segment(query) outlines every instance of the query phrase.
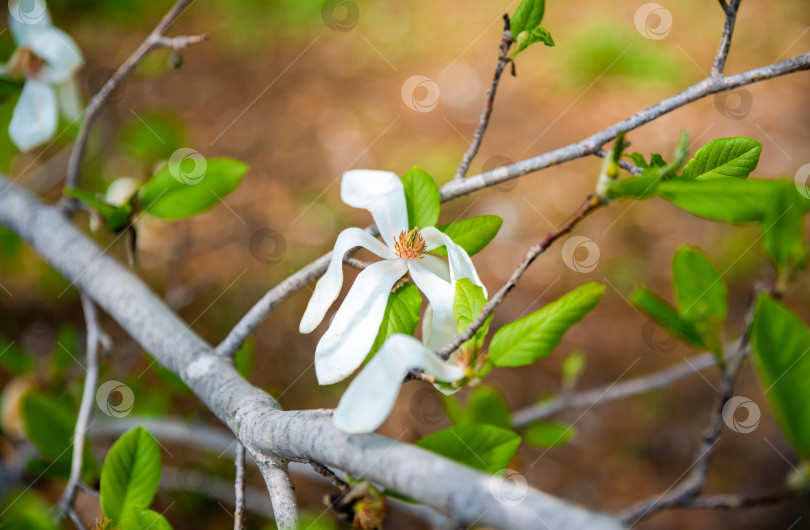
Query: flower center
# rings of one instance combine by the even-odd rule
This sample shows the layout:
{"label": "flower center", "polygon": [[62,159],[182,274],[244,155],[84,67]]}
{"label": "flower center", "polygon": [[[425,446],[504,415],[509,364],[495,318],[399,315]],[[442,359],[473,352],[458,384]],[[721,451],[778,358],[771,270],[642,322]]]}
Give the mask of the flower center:
{"label": "flower center", "polygon": [[9,76],[14,77],[35,77],[41,71],[45,64],[45,61],[31,51],[28,47],[22,46],[15,51],[6,65],[6,71]]}
{"label": "flower center", "polygon": [[407,231],[402,231],[394,243],[395,254],[401,259],[408,260],[420,259],[425,252],[426,244],[417,227]]}

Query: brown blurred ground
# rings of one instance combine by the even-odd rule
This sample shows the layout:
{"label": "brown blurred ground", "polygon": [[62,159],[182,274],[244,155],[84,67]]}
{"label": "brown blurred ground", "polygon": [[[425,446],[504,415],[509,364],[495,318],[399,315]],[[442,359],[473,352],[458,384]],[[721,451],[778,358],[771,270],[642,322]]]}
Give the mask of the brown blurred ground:
{"label": "brown blurred ground", "polygon": [[[182,70],[155,76],[166,57],[156,57],[127,82],[120,99],[107,109],[99,128],[109,132],[159,109],[179,116],[188,127],[188,145],[208,156],[233,155],[253,166],[242,187],[212,212],[188,222],[142,221],[139,273],[160,293],[189,285],[194,296],[179,312],[206,339],[215,343],[266,290],[328,249],[342,228],[369,224],[369,216],[339,202],[339,176],[348,168],[388,169],[400,173],[415,164],[426,168],[441,184],[450,178],[474,129],[496,59],[501,14],[518,3],[480,1],[388,2],[359,2],[359,23],[349,31],[333,31],[313,8],[305,25],[279,7],[263,9],[262,3],[195,3],[173,30],[178,33],[209,32],[211,42],[187,51]],[[516,161],[577,141],[700,80],[711,64],[723,19],[717,2],[688,1],[665,4],[674,17],[673,30],[665,40],[645,40],[633,27],[633,15],[642,2],[549,3],[544,24],[553,33],[557,48],[532,47],[517,59],[518,78],[504,75],[488,135],[470,174],[498,155]],[[552,357],[522,370],[499,369],[486,381],[504,392],[512,408],[526,406],[559,389],[559,361],[579,349],[587,355],[582,389],[654,371],[696,353],[683,346],[653,348],[641,335],[647,320],[625,301],[636,285],[646,285],[670,297],[669,266],[674,249],[686,242],[701,247],[715,259],[732,292],[729,335],[737,333],[753,281],[771,274],[753,230],[725,227],[697,220],[659,201],[617,204],[587,220],[576,232],[597,241],[601,258],[595,271],[582,275],[564,266],[558,246],[539,259],[495,318],[495,327],[539,307],[585,281],[598,281],[609,285],[600,307],[569,334]],[[513,464],[536,488],[596,508],[615,511],[668,488],[689,465],[715,395],[716,371],[677,383],[672,389],[560,416],[575,424],[578,434],[569,445],[545,453],[523,446]],[[635,151],[671,154],[681,129],[689,131],[693,150],[714,137],[750,135],[764,143],[757,177],[791,176],[810,159],[810,75],[803,73],[747,87],[752,107],[742,119],[727,118],[717,107],[734,109],[739,101],[707,98],[628,135]],[[524,177],[508,192],[487,190],[443,206],[441,223],[472,215],[497,214],[505,218],[500,236],[473,260],[491,293],[507,277],[530,245],[572,212],[594,185],[600,161],[591,157]],[[318,335],[300,336],[296,326],[310,293],[306,289],[275,310],[257,332],[254,383],[273,392],[287,409],[335,406],[344,385],[319,389],[310,363]],[[778,488],[795,457],[774,423],[749,365],[744,368],[737,392],[756,400],[765,415],[755,432],[745,435],[726,431],[718,447],[708,491],[762,493]],[[810,48],[810,13],[806,1],[745,1],[726,71],[734,73],[794,56]],[[810,527],[808,509],[795,503],[737,513],[668,512],[651,518],[637,528],[789,528]],[[93,24],[77,15],[70,29],[88,55],[83,81],[100,68],[115,67],[136,45],[153,22],[127,28]],[[414,414],[425,397],[418,382],[407,385],[382,433],[408,442],[444,426]],[[418,74],[433,78],[442,92],[433,112],[413,112],[399,94],[405,79]],[[101,140],[92,154],[106,176],[141,176],[139,167]],[[281,232],[287,250],[265,248],[275,263],[265,265],[250,252],[249,239],[261,227]],[[807,318],[808,282],[801,280],[787,298]],[[321,492],[301,481],[302,505],[318,513]],[[133,365],[132,348],[121,347],[112,360],[123,370]],[[206,419],[211,417],[189,397],[180,411]],[[10,279],[15,292],[36,296],[24,277]],[[66,318],[78,306],[74,298],[55,309]],[[63,167],[65,152],[56,153],[45,167]],[[389,521],[391,528],[413,527],[395,515]]]}

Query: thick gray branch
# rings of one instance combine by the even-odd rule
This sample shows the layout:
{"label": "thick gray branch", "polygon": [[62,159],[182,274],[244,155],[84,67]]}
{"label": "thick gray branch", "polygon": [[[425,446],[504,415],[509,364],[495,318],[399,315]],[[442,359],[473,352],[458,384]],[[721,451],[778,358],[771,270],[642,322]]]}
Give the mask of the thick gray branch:
{"label": "thick gray branch", "polygon": [[298,528],[299,523],[297,503],[294,492],[294,487],[290,478],[287,462],[274,457],[264,457],[260,455],[254,455],[254,459],[266,483],[270,495],[277,526],[281,530],[294,530]]}
{"label": "thick gray branch", "polygon": [[313,460],[397,491],[449,515],[460,524],[522,529],[537,527],[540,520],[550,529],[587,528],[596,530],[622,528],[615,519],[580,508],[530,488],[520,504],[510,505],[500,502],[495,492],[510,486],[504,482],[411,445],[400,443],[378,435],[348,435],[333,428],[329,411],[281,411],[275,400],[240,377],[229,359],[214,354],[211,347],[183,322],[136,277],[65,220],[56,209],[41,205],[38,201],[0,175],[0,224],[17,233],[70,281],[89,296],[164,366],[180,376],[212,412],[233,431],[251,454],[270,456],[292,461]]}

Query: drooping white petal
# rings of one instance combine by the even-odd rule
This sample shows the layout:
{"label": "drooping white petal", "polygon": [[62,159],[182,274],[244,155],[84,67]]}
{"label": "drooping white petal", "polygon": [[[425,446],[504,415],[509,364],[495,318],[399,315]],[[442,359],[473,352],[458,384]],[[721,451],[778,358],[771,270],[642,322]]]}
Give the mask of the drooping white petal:
{"label": "drooping white petal", "polygon": [[[429,308],[432,316],[430,325],[423,324],[423,341],[427,347],[433,350],[439,349],[453,340],[458,333],[458,324],[454,317],[453,312],[454,289],[452,284],[442,279],[429,270],[416,260],[412,260],[407,262],[410,274],[416,285],[427,297],[430,304]],[[430,316],[426,312],[425,321]]]}
{"label": "drooping white petal", "polygon": [[39,31],[30,33],[26,44],[36,55],[45,60],[46,64],[36,76],[36,80],[56,84],[68,81],[84,62],[83,56],[77,45],[67,33],[55,27],[49,27]]}
{"label": "drooping white petal", "polygon": [[439,257],[429,254],[425,254],[420,258],[419,263],[432,272],[447,282],[451,281],[450,271],[448,262]]}
{"label": "drooping white petal", "polygon": [[32,35],[51,27],[53,23],[45,1],[27,2],[24,0],[9,0],[9,11],[10,15],[8,18],[10,31],[15,42],[19,45],[26,45]]}
{"label": "drooping white petal", "polygon": [[72,77],[66,81],[56,86],[58,98],[59,106],[62,114],[67,120],[72,121],[79,117],[82,112],[82,107],[81,100],[78,89],[78,85],[75,79]]}
{"label": "drooping white petal", "polygon": [[326,272],[317,283],[301,321],[299,328],[300,333],[309,333],[316,328],[340,292],[343,280],[343,273],[342,264],[345,253],[355,247],[363,247],[385,259],[391,259],[395,258],[393,251],[380,241],[361,229],[357,228],[348,228],[340,233],[337,238],[330,263]]}
{"label": "drooping white petal", "polygon": [[349,385],[333,415],[333,425],[347,433],[369,433],[377,429],[384,421],[392,409],[404,378],[411,369],[422,370],[445,382],[453,382],[463,377],[465,371],[450,362],[443,361],[437,357],[419,341],[411,336],[397,334],[390,337],[368,364]]}
{"label": "drooping white petal", "polygon": [[394,241],[401,231],[408,229],[408,219],[403,186],[398,176],[392,172],[372,170],[351,170],[343,174],[341,185],[341,198],[343,202],[353,207],[366,209],[370,211],[384,241],[393,248]]}
{"label": "drooping white petal", "polygon": [[487,296],[486,288],[481,281],[471,260],[464,249],[452,241],[450,237],[433,227],[429,227],[419,231],[425,241],[427,252],[444,245],[447,250],[451,279],[452,283],[462,278],[468,278],[475,284],[481,286],[484,290],[484,295]]}
{"label": "drooping white petal", "polygon": [[335,383],[349,376],[362,362],[370,350],[379,330],[391,288],[408,270],[403,260],[391,259],[371,264],[359,274],[348,294],[335,315],[331,324],[318,343],[315,354],[315,365],[318,382],[323,385]]}
{"label": "drooping white petal", "polygon": [[58,121],[57,99],[54,90],[48,85],[28,79],[25,83],[20,97],[14,109],[9,126],[9,134],[12,141],[20,151],[27,151],[47,142],[53,137],[56,132]]}

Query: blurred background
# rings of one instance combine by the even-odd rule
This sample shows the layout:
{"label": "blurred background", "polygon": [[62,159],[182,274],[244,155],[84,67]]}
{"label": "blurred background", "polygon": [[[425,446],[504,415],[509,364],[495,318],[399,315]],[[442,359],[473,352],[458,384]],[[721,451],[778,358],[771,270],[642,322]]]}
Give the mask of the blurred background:
{"label": "blurred background", "polygon": [[[138,272],[206,340],[216,344],[265,291],[331,248],[341,229],[370,224],[369,213],[344,206],[339,199],[339,176],[349,168],[387,169],[400,174],[415,164],[428,170],[440,185],[450,180],[473,134],[496,62],[504,12],[512,13],[519,2],[473,0],[320,2],[242,0],[193,3],[168,34],[209,33],[210,41],[183,51],[181,68],[165,49],[151,54],[112,96],[95,128],[84,168],[83,187],[100,193],[119,176],[145,179],[178,148],[187,146],[207,156],[232,156],[252,165],[241,187],[210,212],[186,221],[168,222],[145,216],[138,220]],[[615,204],[586,220],[575,232],[592,240],[565,260],[560,243],[540,258],[495,316],[494,328],[537,309],[589,280],[608,285],[602,302],[547,359],[522,369],[497,369],[487,379],[516,411],[560,390],[562,360],[581,351],[586,363],[576,388],[585,389],[660,370],[698,353],[675,341],[626,302],[633,289],[644,284],[671,300],[670,263],[675,249],[688,242],[712,256],[731,291],[727,338],[737,337],[754,283],[774,278],[755,228],[723,226],[698,220],[659,200]],[[654,12],[638,30],[635,20],[644,1],[548,3],[544,22],[558,46],[535,45],[517,57],[517,77],[503,75],[489,131],[469,175],[534,156],[582,139],[703,79],[712,64],[724,18],[716,1],[660,1],[671,16],[668,33],[643,33],[667,20]],[[718,370],[707,370],[661,390],[589,409],[566,411],[554,419],[573,426],[574,437],[561,447],[546,449],[523,443],[512,465],[533,487],[596,509],[616,511],[669,488],[690,465],[716,395]],[[3,386],[4,428],[1,450],[7,467],[23,458],[20,421],[7,410],[24,389],[36,388],[63,403],[68,437],[81,390],[84,327],[77,292],[12,234],[0,228],[0,382]],[[810,73],[798,73],[701,100],[628,134],[634,152],[661,152],[668,160],[682,130],[689,132],[692,152],[715,137],[751,136],[764,144],[756,178],[792,178],[810,159]],[[505,219],[499,236],[473,260],[491,293],[510,275],[529,247],[571,214],[594,187],[601,161],[593,156],[551,168],[443,205],[440,222],[493,213]],[[240,370],[289,409],[334,407],[347,383],[319,388],[311,361],[320,330],[309,337],[296,331],[310,292],[306,288],[272,312],[240,355]],[[78,79],[86,101],[139,44],[172,3],[165,1],[50,0],[54,23],[72,35],[87,57]],[[778,489],[797,458],[775,424],[750,365],[745,365],[736,392],[760,405],[762,420],[752,433],[723,432],[709,478],[708,492],[764,493]],[[155,505],[177,529],[231,526],[231,501],[232,459],[168,442],[164,447],[164,477],[177,487],[161,489]],[[120,381],[132,392],[127,414],[176,418],[222,427],[182,384],[105,317],[102,322],[114,345],[103,362],[100,381]],[[780,61],[810,50],[810,11],[806,0],[744,1],[725,72],[731,74]],[[0,104],[0,169],[48,202],[58,200],[75,127],[69,127],[51,146],[25,155],[14,152],[5,129],[20,90],[5,86]],[[798,502],[737,512],[664,512],[638,524],[636,528],[810,528],[810,509]],[[422,382],[405,384],[395,410],[379,432],[409,442],[448,426],[439,396]],[[21,484],[3,484],[5,518],[9,527],[25,506],[47,506],[59,498],[64,462],[44,474],[30,463]],[[311,478],[295,476],[300,505],[318,528],[342,527],[323,507],[323,495],[335,492]],[[801,276],[785,297],[807,321],[810,284]],[[264,496],[247,516],[247,528],[273,528]],[[126,263],[123,239],[102,230],[92,237]],[[385,528],[420,528],[418,520],[394,507]],[[88,521],[100,515],[96,501],[82,494],[78,505]],[[0,33],[0,57],[8,58],[14,47],[7,30]],[[100,464],[110,440],[98,439],[91,444]],[[251,467],[248,486],[261,493],[262,479]],[[77,224],[88,227],[86,213]]]}

